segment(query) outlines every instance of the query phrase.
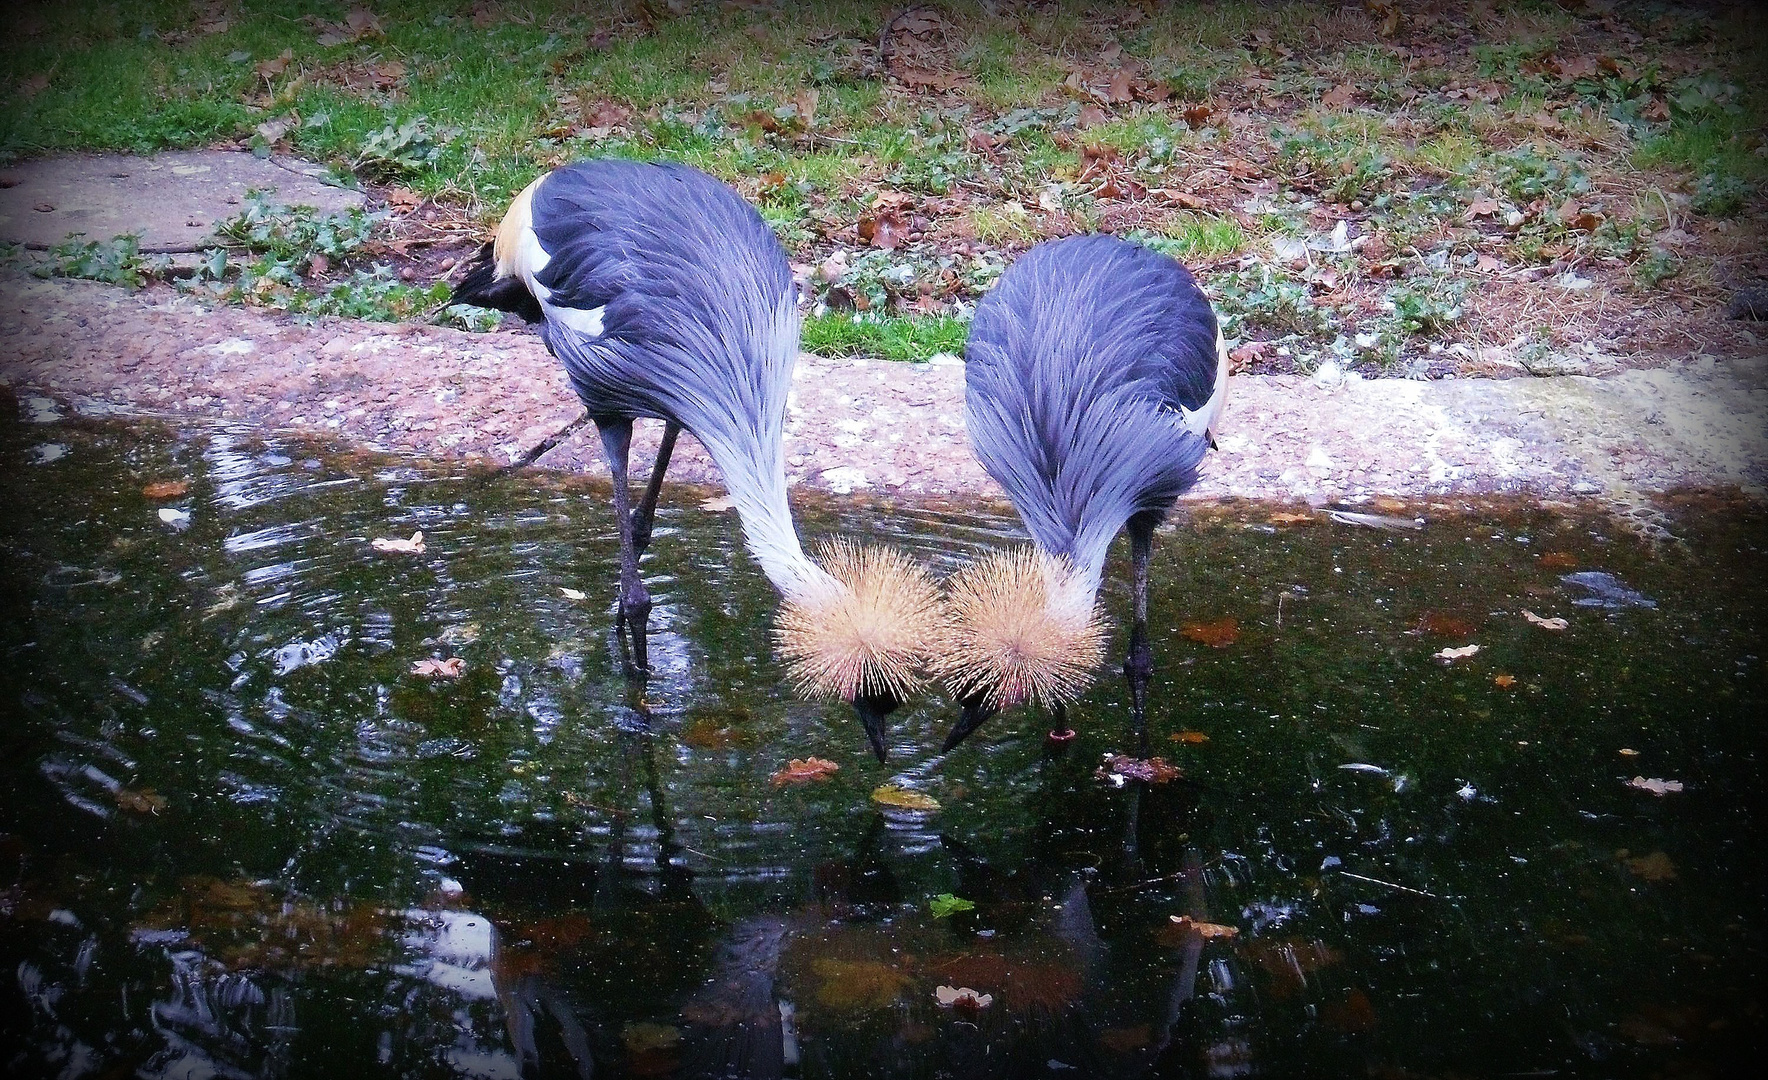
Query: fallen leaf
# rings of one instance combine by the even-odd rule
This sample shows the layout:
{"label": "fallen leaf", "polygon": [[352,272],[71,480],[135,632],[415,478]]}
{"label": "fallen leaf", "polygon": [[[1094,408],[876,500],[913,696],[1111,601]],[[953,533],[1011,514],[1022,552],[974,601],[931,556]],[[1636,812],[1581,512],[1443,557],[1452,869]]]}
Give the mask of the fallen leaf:
{"label": "fallen leaf", "polygon": [[1630,748],[1622,748],[1617,751],[1620,756],[1631,757],[1639,756],[1640,752],[1638,750]]}
{"label": "fallen leaf", "polygon": [[446,660],[427,659],[414,662],[410,674],[430,678],[442,677],[447,678],[457,678],[464,673],[464,658],[452,657]]}
{"label": "fallen leaf", "polygon": [[1216,648],[1224,648],[1236,642],[1239,635],[1237,620],[1232,617],[1225,617],[1216,621],[1205,623],[1186,623],[1181,630],[1182,636],[1205,645]]}
{"label": "fallen leaf", "polygon": [[157,814],[167,806],[167,800],[155,792],[152,787],[135,790],[124,788],[117,788],[112,794],[120,809],[128,812],[142,814]]}
{"label": "fallen leaf", "polygon": [[779,787],[791,784],[818,782],[826,780],[839,770],[839,764],[812,756],[805,759],[791,759],[786,766],[775,772],[769,777],[773,786]]}
{"label": "fallen leaf", "polygon": [[1515,685],[1518,680],[1513,675],[1507,674],[1499,674],[1494,676],[1493,680],[1494,684],[1500,688],[1507,689]]}
{"label": "fallen leaf", "polygon": [[1341,108],[1355,101],[1357,90],[1350,82],[1338,86],[1324,94],[1321,99],[1321,104],[1329,108]]}
{"label": "fallen leaf", "polygon": [[390,539],[377,537],[372,540],[372,546],[375,551],[386,553],[413,554],[423,554],[426,550],[422,531],[417,531],[408,539]]}
{"label": "fallen leaf", "polygon": [[188,526],[191,519],[190,511],[178,508],[160,508],[156,514],[162,523],[172,526],[177,530]]}
{"label": "fallen leaf", "polygon": [[1623,862],[1629,871],[1646,880],[1655,882],[1673,879],[1677,876],[1675,865],[1665,852],[1657,851],[1644,856],[1623,858]]}
{"label": "fallen leaf", "polygon": [[386,199],[389,205],[398,211],[409,211],[415,209],[423,203],[423,195],[404,187],[394,187],[387,192]]}
{"label": "fallen leaf", "polygon": [[1540,565],[1546,568],[1555,569],[1572,569],[1578,565],[1578,558],[1573,554],[1568,552],[1555,551],[1543,553],[1539,558]]}
{"label": "fallen leaf", "polygon": [[946,918],[955,914],[975,910],[976,904],[972,901],[947,892],[931,898],[929,902],[930,909],[934,918]]}
{"label": "fallen leaf", "polygon": [[1463,638],[1471,635],[1475,629],[1475,623],[1467,618],[1441,612],[1427,611],[1422,613],[1415,629],[1419,633],[1456,638]]}
{"label": "fallen leaf", "polygon": [[709,512],[721,512],[731,510],[735,504],[729,496],[705,499],[700,505],[701,510]]}
{"label": "fallen leaf", "polygon": [[1215,111],[1210,105],[1203,103],[1195,103],[1186,106],[1183,110],[1182,115],[1188,127],[1195,129],[1202,127],[1206,124]]}
{"label": "fallen leaf", "polygon": [[565,598],[575,601],[579,601],[587,599],[587,594],[583,591],[568,587],[561,586],[560,591]]}
{"label": "fallen leaf", "polygon": [[1503,266],[1502,262],[1495,257],[1488,254],[1481,254],[1476,258],[1475,271],[1481,273],[1496,273],[1502,270]]}
{"label": "fallen leaf", "polygon": [[50,82],[50,76],[46,74],[38,74],[23,82],[18,87],[16,93],[18,98],[22,100],[29,100],[48,87]]}
{"label": "fallen leaf", "polygon": [[867,960],[842,960],[820,956],[811,962],[818,981],[815,997],[818,1003],[834,1011],[845,1013],[873,1012],[890,1007],[896,1003],[902,992],[912,982],[912,978],[893,965]]}
{"label": "fallen leaf", "polygon": [[1121,785],[1124,780],[1135,780],[1152,784],[1166,783],[1181,776],[1181,771],[1160,757],[1153,757],[1145,760],[1117,754],[1106,754],[1104,762],[1096,771],[1096,778],[1111,780]]}
{"label": "fallen leaf", "polygon": [[1173,741],[1185,744],[1201,744],[1209,741],[1209,736],[1201,732],[1186,730],[1171,734],[1169,738]]}
{"label": "fallen leaf", "polygon": [[1445,648],[1434,654],[1435,658],[1446,661],[1452,661],[1473,656],[1479,652],[1481,647],[1475,643],[1458,648]]}
{"label": "fallen leaf", "polygon": [[1469,220],[1478,217],[1496,215],[1501,209],[1500,205],[1495,199],[1483,198],[1474,201],[1469,207],[1465,216]]}
{"label": "fallen leaf", "polygon": [[980,1010],[989,1007],[993,1001],[993,995],[980,993],[973,989],[965,987],[953,987],[942,985],[935,990],[936,1000],[941,1007]]}
{"label": "fallen leaf", "polygon": [[183,495],[188,491],[189,485],[187,481],[177,480],[151,482],[142,489],[143,495],[149,499],[160,500],[177,498]]}
{"label": "fallen leaf", "polygon": [[1286,525],[1309,524],[1316,522],[1317,518],[1313,514],[1291,513],[1275,513],[1268,519],[1271,524]]}
{"label": "fallen leaf", "polygon": [[861,218],[857,227],[858,237],[871,246],[886,250],[894,250],[907,235],[908,225],[902,214],[893,209]]}
{"label": "fallen leaf", "polygon": [[1684,791],[1684,786],[1681,781],[1656,778],[1646,778],[1642,776],[1636,776],[1627,782],[1627,786],[1659,796],[1671,793],[1678,793]]}
{"label": "fallen leaf", "polygon": [[914,811],[936,812],[941,809],[940,803],[928,795],[891,784],[884,784],[873,790],[870,797],[873,802],[885,807]]}
{"label": "fallen leaf", "polygon": [[1562,631],[1568,628],[1569,624],[1565,618],[1561,617],[1544,618],[1527,609],[1523,609],[1522,614],[1527,621],[1543,629],[1554,631]]}
{"label": "fallen leaf", "polygon": [[1176,915],[1169,917],[1169,922],[1176,932],[1183,934],[1195,934],[1205,939],[1232,938],[1238,934],[1238,928],[1234,926],[1194,920],[1190,916]]}
{"label": "fallen leaf", "polygon": [[1105,100],[1114,104],[1120,104],[1132,101],[1134,97],[1131,86],[1131,77],[1129,71],[1119,68],[1111,77],[1104,93]]}

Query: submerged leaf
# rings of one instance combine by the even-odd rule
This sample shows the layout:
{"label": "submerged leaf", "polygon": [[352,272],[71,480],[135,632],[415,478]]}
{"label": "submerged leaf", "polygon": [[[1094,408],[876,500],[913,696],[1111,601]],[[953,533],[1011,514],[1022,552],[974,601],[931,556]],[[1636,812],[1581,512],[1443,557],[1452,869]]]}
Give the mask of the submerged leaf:
{"label": "submerged leaf", "polygon": [[1098,778],[1108,780],[1121,785],[1124,780],[1136,780],[1153,784],[1166,783],[1181,776],[1181,771],[1160,757],[1154,757],[1144,760],[1116,754],[1106,754],[1104,762],[1095,773]]}
{"label": "submerged leaf", "polygon": [[777,787],[792,784],[824,781],[840,769],[837,763],[812,756],[805,759],[791,759],[786,766],[773,773],[770,778],[772,784]]}
{"label": "submerged leaf", "polygon": [[1507,689],[1515,685],[1517,681],[1515,676],[1508,674],[1499,674],[1493,677],[1494,684],[1500,688]]}
{"label": "submerged leaf", "polygon": [[1201,744],[1209,741],[1209,736],[1201,732],[1188,730],[1173,733],[1168,737],[1173,741],[1186,744]]}
{"label": "submerged leaf", "polygon": [[819,1004],[838,1012],[854,1012],[884,1009],[893,1006],[912,979],[895,966],[872,960],[844,960],[822,957],[813,960],[812,967],[819,981],[815,996]]}
{"label": "submerged leaf", "polygon": [[947,892],[931,898],[929,905],[934,918],[945,918],[958,913],[975,910],[976,904],[972,901]]}
{"label": "submerged leaf", "polygon": [[1188,623],[1183,626],[1181,633],[1186,638],[1214,648],[1225,648],[1237,641],[1239,634],[1237,621],[1232,617],[1225,617],[1216,621],[1205,623]]}
{"label": "submerged leaf", "polygon": [[1673,879],[1677,876],[1675,865],[1665,852],[1657,851],[1644,856],[1634,857],[1624,857],[1622,861],[1629,871],[1648,881],[1661,881]]}
{"label": "submerged leaf", "polygon": [[936,812],[941,809],[940,803],[930,796],[892,784],[878,786],[871,794],[872,801],[886,807],[915,811]]}

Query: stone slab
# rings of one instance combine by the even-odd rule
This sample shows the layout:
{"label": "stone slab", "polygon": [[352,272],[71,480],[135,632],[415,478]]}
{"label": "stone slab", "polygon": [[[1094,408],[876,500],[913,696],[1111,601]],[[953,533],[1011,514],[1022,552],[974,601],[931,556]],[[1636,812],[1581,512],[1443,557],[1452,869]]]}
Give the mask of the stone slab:
{"label": "stone slab", "polygon": [[142,251],[161,253],[190,252],[212,245],[215,222],[237,215],[248,188],[273,190],[280,201],[330,212],[364,204],[365,195],[321,182],[325,170],[303,163],[283,163],[236,151],[203,150],[160,153],[149,157],[115,154],[61,156],[24,161],[0,173],[0,240],[42,249],[61,243],[71,234],[84,234],[87,240],[107,240],[126,233],[140,234]]}
{"label": "stone slab", "polygon": [[[517,459],[582,413],[560,366],[533,332],[508,330],[476,335],[437,327],[330,320],[302,322],[251,309],[204,306],[160,286],[132,293],[103,284],[0,276],[0,384],[107,409],[216,418],[329,436],[369,446],[442,458],[479,457],[501,464]],[[1601,496],[1626,502],[1633,494],[1732,485],[1759,496],[1768,491],[1768,360],[1758,352],[1613,375],[1425,382],[1347,378],[1328,386],[1294,376],[1237,376],[1232,380],[1217,451],[1208,456],[1195,497],[1243,496],[1319,503],[1368,495],[1423,496],[1494,493]],[[962,363],[922,365],[806,357],[798,363],[785,427],[788,481],[811,489],[909,498],[1000,497],[970,453],[964,425]],[[606,475],[595,430],[587,426],[541,457],[541,465]],[[673,482],[719,483],[718,473],[692,439],[684,437],[669,474]],[[636,443],[635,474],[647,473],[658,425],[646,423]]]}

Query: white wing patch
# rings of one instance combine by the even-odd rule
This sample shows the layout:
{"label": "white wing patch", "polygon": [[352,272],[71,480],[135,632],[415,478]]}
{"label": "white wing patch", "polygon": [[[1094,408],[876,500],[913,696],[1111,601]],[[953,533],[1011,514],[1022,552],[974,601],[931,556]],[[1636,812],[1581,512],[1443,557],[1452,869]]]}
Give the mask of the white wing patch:
{"label": "white wing patch", "polygon": [[602,317],[606,306],[587,309],[558,306],[549,303],[547,297],[540,295],[540,287],[536,287],[536,294],[541,300],[543,310],[549,321],[562,325],[586,338],[595,338],[601,336],[604,330]]}
{"label": "white wing patch", "polygon": [[1229,369],[1229,356],[1218,320],[1216,347],[1218,358],[1218,368],[1212,395],[1200,409],[1193,410],[1180,406],[1182,426],[1190,432],[1213,440],[1225,401]]}

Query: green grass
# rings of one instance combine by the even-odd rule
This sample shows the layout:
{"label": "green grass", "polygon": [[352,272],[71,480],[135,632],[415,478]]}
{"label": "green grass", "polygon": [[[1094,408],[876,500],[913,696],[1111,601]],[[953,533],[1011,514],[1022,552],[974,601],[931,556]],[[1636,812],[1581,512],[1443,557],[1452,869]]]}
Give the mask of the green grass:
{"label": "green grass", "polygon": [[[0,19],[0,162],[52,152],[240,145],[295,154],[375,184],[403,186],[489,223],[533,176],[568,161],[605,156],[683,161],[735,184],[754,202],[797,263],[845,270],[815,278],[818,303],[864,311],[867,322],[826,315],[806,323],[806,347],[828,354],[916,359],[962,348],[963,323],[921,314],[931,300],[961,314],[1020,251],[1049,236],[1108,228],[1200,268],[1235,327],[1332,343],[1391,304],[1390,337],[1458,332],[1434,296],[1386,295],[1399,259],[1430,260],[1448,279],[1466,275],[1477,248],[1512,266],[1551,261],[1637,268],[1629,277],[1668,288],[1711,276],[1699,250],[1655,261],[1638,230],[1680,195],[1697,218],[1735,217],[1758,229],[1767,181],[1768,54],[1761,17],[1715,20],[1623,3],[1608,19],[1537,0],[1502,5],[1465,35],[1410,15],[1398,40],[1382,39],[1364,7],[1304,0],[1123,6],[942,4],[950,28],[931,63],[962,80],[950,93],[913,93],[880,74],[874,58],[886,9],[852,0],[758,8],[716,0],[636,5],[609,0],[375,0],[378,28],[353,38],[335,33],[355,0],[150,0],[144,4],[67,0],[53,5],[10,5]],[[212,291],[309,310],[369,310],[391,318],[430,301],[356,258],[327,276],[345,289],[284,280],[299,261],[238,251]],[[1349,214],[1376,243],[1333,262],[1336,286],[1262,263],[1267,233],[1309,237]],[[1062,82],[1074,67],[1092,74],[1112,45],[1167,94],[1119,103],[1092,101]],[[882,190],[905,192],[918,238],[873,248],[857,230]],[[1075,182],[1087,147],[1111,147],[1111,174],[1156,192],[1138,205]],[[110,246],[62,251],[63,273],[127,277],[135,264]],[[1207,213],[1186,212],[1157,193],[1208,174]],[[1569,229],[1553,215],[1569,199],[1596,204],[1602,227]],[[1601,56],[1618,62],[1565,80],[1553,65]],[[1653,200],[1616,199],[1647,168]],[[1356,100],[1325,108],[1321,95],[1348,81]],[[626,118],[612,129],[589,120],[611,104]],[[803,125],[796,108],[815,91],[814,123]],[[1466,212],[1486,197],[1504,203],[1501,214]],[[1255,169],[1218,180],[1233,158]]]}
{"label": "green grass", "polygon": [[891,360],[923,362],[938,353],[962,354],[969,325],[967,321],[943,316],[906,316],[862,317],[858,322],[850,315],[832,313],[806,318],[803,328],[802,347],[808,352],[829,357],[876,356]]}

